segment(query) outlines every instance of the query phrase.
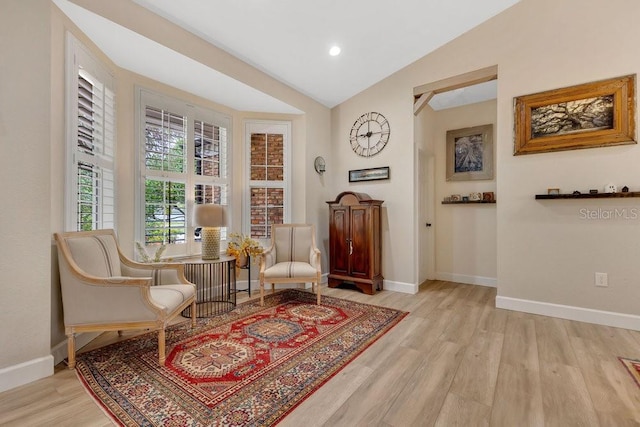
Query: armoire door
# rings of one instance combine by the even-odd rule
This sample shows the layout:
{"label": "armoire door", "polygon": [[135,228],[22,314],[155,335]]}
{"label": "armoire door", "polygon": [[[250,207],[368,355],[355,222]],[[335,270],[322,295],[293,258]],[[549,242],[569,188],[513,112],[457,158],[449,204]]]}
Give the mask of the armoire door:
{"label": "armoire door", "polygon": [[349,275],[349,261],[350,243],[349,230],[350,226],[349,221],[349,206],[336,206],[330,208],[330,274]]}
{"label": "armoire door", "polygon": [[351,252],[350,261],[350,275],[355,278],[362,278],[366,279],[370,278],[371,242],[371,236],[369,224],[370,207],[366,206],[351,206],[350,209]]}

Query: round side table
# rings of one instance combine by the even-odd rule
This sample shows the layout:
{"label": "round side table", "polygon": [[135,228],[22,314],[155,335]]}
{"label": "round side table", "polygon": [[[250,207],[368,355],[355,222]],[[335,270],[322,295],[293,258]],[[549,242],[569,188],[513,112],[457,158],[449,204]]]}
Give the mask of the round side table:
{"label": "round side table", "polygon": [[[235,270],[236,266],[234,257],[226,256],[222,256],[216,260],[203,260],[200,258],[191,258],[183,260],[185,277],[191,282],[196,285],[196,317],[207,317],[225,313],[232,310],[236,304],[236,274]],[[191,307],[187,307],[181,314],[186,317],[191,317]]]}

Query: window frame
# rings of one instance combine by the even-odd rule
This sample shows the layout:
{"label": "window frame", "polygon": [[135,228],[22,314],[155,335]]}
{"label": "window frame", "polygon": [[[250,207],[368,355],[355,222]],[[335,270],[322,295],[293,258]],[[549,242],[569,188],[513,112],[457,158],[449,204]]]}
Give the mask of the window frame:
{"label": "window frame", "polygon": [[[283,223],[291,223],[292,201],[292,172],[291,168],[292,148],[292,121],[248,119],[244,121],[244,150],[245,154],[244,165],[244,179],[245,185],[244,189],[243,202],[242,229],[244,234],[251,236],[251,189],[256,186],[271,188],[283,188],[284,192],[283,215]],[[283,180],[281,185],[274,181],[268,181],[265,186],[265,181],[251,180],[251,135],[254,133],[271,133],[284,135],[283,144],[284,157],[283,160]],[[258,239],[264,246],[270,244],[270,237],[262,239]]]}
{"label": "window frame", "polygon": [[[136,85],[135,112],[136,142],[135,201],[135,240],[145,245],[145,184],[147,178],[185,183],[185,243],[166,244],[166,257],[189,257],[201,254],[201,243],[195,236],[196,227],[193,222],[193,211],[196,204],[195,186],[199,184],[222,187],[221,204],[230,206],[231,188],[231,175],[230,171],[232,140],[232,117],[226,114],[142,87]],[[182,115],[187,121],[185,144],[186,159],[184,172],[147,171],[145,159],[146,147],[145,124],[147,106]],[[226,141],[220,143],[220,177],[195,175],[195,121],[205,122],[226,129]],[[222,229],[223,241],[226,234],[226,230]]]}
{"label": "window frame", "polygon": [[[93,55],[88,48],[68,31],[66,35],[65,82],[65,112],[66,116],[64,209],[64,230],[69,231],[79,231],[78,169],[80,164],[91,165],[93,172],[97,171],[100,177],[92,176],[93,185],[98,191],[92,195],[92,202],[84,205],[92,206],[92,229],[109,228],[116,229],[117,211],[116,142],[117,138],[116,111],[116,82],[113,72],[102,62]],[[81,73],[87,75],[82,78],[89,81],[94,88],[101,84],[103,105],[98,109],[98,113],[102,112],[102,121],[97,122],[95,135],[102,135],[102,138],[95,139],[94,151],[89,154],[84,150],[78,149],[79,113],[79,77]],[[109,113],[110,122],[106,119]]]}

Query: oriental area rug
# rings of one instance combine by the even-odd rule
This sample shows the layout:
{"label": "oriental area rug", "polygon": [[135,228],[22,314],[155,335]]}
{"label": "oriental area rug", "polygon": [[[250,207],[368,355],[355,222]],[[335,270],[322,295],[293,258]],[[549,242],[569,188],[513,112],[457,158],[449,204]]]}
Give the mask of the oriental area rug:
{"label": "oriental area rug", "polygon": [[157,365],[157,333],[144,334],[78,355],[76,372],[82,383],[95,400],[116,424],[130,426],[267,426],[275,424],[370,345],[397,324],[407,313],[392,309],[323,296],[321,305],[315,305],[315,294],[299,290],[287,290],[266,296],[264,308],[255,300],[240,304],[232,312],[205,319],[199,319],[196,328],[189,328],[190,321],[166,329],[167,358],[165,367]]}
{"label": "oriental area rug", "polygon": [[636,360],[625,358],[619,357],[619,359],[633,378],[637,385],[640,387],[640,360]]}

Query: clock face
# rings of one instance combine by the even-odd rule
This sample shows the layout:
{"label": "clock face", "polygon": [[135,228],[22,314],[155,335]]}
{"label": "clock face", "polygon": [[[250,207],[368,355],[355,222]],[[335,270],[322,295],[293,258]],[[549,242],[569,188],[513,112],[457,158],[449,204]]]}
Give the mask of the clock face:
{"label": "clock face", "polygon": [[382,114],[375,112],[370,112],[362,115],[353,124],[350,134],[350,143],[351,147],[356,154],[365,157],[370,157],[380,152],[386,145],[389,139],[390,133],[390,128],[388,120]]}

